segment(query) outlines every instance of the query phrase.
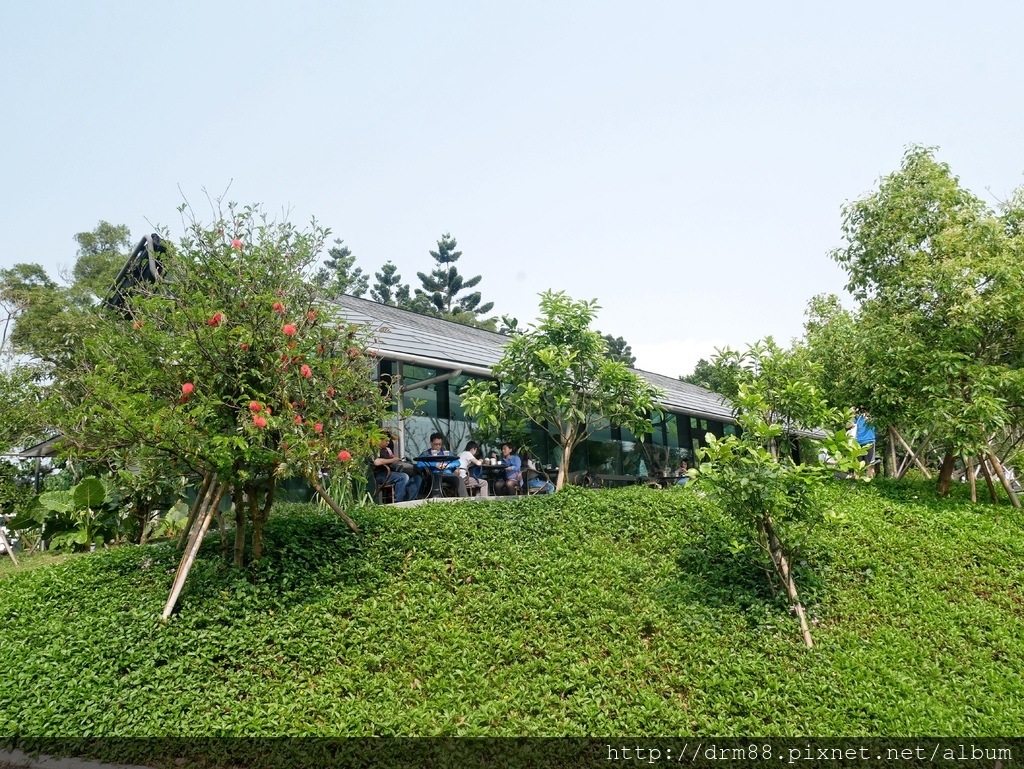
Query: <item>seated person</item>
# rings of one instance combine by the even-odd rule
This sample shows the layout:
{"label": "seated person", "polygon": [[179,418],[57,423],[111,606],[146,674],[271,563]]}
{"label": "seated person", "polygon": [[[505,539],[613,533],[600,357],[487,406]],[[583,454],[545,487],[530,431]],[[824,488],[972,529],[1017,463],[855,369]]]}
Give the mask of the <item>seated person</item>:
{"label": "seated person", "polygon": [[422,481],[421,476],[417,475],[411,476],[390,467],[400,461],[395,455],[393,437],[386,433],[379,443],[379,456],[372,460],[374,479],[378,485],[383,482],[393,483],[394,489],[394,498],[396,502],[407,501],[416,499],[419,493]]}
{"label": "seated person", "polygon": [[474,441],[469,441],[464,450],[459,456],[459,466],[455,471],[463,480],[467,489],[477,488],[479,497],[487,497],[489,493],[487,481],[482,476],[483,461],[479,457],[480,450],[478,444]]}
{"label": "seated person", "polygon": [[510,443],[504,441],[501,445],[502,458],[505,464],[505,477],[498,479],[495,483],[495,493],[499,495],[515,495],[517,489],[521,483],[521,462],[519,457],[514,454]]}
{"label": "seated person", "polygon": [[688,466],[686,460],[680,462],[680,465],[677,472],[680,476],[675,485],[680,486],[684,486],[691,480],[692,480],[688,474]]}
{"label": "seated person", "polygon": [[[455,487],[459,497],[468,497],[465,481],[454,472],[461,466],[457,459],[451,462],[439,463],[434,463],[422,460],[417,462],[417,466],[431,471],[433,477],[439,478],[442,484]],[[432,455],[443,455],[448,453],[444,448],[444,435],[436,431],[430,437],[430,448],[421,456]]]}
{"label": "seated person", "polygon": [[[530,493],[539,494],[549,494],[554,493],[555,487],[551,482],[543,480],[541,477],[525,472],[524,476],[528,477],[526,484]],[[521,464],[528,470],[538,471],[538,469],[532,458],[530,451],[524,448],[520,452]]]}

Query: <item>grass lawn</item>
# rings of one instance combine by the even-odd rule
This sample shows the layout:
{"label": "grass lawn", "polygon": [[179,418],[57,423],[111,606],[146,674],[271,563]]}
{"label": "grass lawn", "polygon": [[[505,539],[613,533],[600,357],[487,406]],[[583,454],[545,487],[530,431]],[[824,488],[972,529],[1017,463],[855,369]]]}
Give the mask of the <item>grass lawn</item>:
{"label": "grass lawn", "polygon": [[815,649],[805,650],[783,596],[774,597],[764,572],[745,555],[733,556],[730,542],[742,537],[727,517],[690,487],[665,491],[637,488],[597,492],[577,489],[513,502],[438,504],[410,508],[376,507],[355,511],[364,533],[354,536],[337,517],[308,506],[278,506],[267,527],[268,557],[242,571],[221,564],[219,537],[210,536],[191,574],[177,614],[166,626],[158,621],[179,558],[170,545],[126,547],[0,572],[0,736],[542,735],[725,735],[802,736],[1011,735],[1024,733],[1024,516],[1007,505],[967,504],[959,487],[951,500],[936,500],[930,484],[878,482],[829,488],[831,508],[843,518],[816,530],[798,564],[798,583],[814,624]]}

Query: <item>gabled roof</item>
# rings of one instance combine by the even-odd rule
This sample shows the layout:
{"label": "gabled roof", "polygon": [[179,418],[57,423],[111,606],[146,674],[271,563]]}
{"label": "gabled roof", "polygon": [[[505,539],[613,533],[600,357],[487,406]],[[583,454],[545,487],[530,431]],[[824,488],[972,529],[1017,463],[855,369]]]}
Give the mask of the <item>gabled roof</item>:
{"label": "gabled roof", "polygon": [[[500,359],[509,337],[493,332],[405,310],[350,296],[341,296],[335,300],[343,315],[354,323],[367,324],[374,332],[378,354],[382,358],[399,360],[422,359],[452,368],[463,368],[470,373],[487,374]],[[732,407],[721,395],[667,376],[639,370],[634,370],[651,384],[664,392],[660,401],[667,410],[730,423],[734,420]]]}

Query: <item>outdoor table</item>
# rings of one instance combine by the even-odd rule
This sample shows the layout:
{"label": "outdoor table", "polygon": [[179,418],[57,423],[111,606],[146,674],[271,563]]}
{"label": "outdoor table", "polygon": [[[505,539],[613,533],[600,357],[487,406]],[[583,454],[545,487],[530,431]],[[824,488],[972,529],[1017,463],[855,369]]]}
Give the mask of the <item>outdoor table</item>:
{"label": "outdoor table", "polygon": [[441,476],[444,470],[453,462],[458,461],[458,455],[448,453],[438,454],[425,453],[415,458],[416,463],[423,463],[429,465],[426,469],[430,470],[431,476],[431,486],[428,498],[438,498],[442,497],[441,480]]}

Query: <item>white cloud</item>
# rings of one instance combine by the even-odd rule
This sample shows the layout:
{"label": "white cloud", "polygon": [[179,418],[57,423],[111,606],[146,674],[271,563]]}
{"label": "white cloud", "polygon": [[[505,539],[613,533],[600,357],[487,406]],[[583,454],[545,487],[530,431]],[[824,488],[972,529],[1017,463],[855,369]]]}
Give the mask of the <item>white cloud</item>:
{"label": "white cloud", "polygon": [[632,352],[636,359],[635,368],[672,377],[690,374],[701,357],[709,360],[714,356],[716,348],[724,348],[729,343],[724,339],[703,339],[688,338],[680,340],[670,340],[661,342],[641,343],[631,343]]}

